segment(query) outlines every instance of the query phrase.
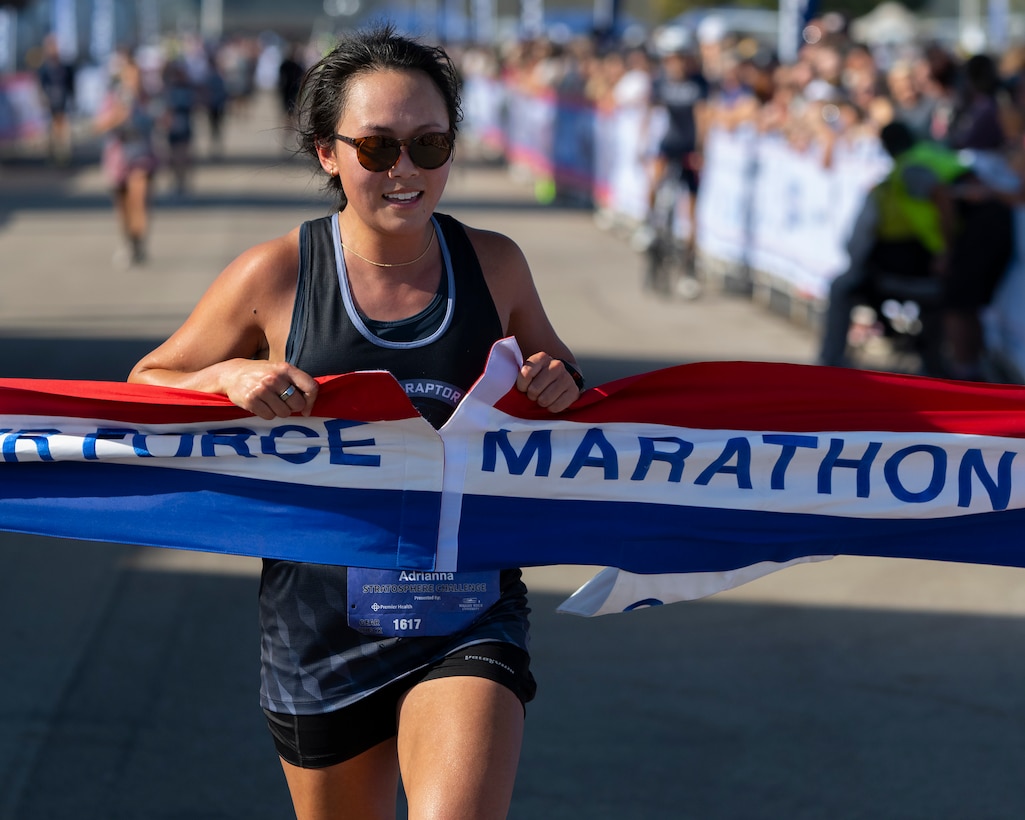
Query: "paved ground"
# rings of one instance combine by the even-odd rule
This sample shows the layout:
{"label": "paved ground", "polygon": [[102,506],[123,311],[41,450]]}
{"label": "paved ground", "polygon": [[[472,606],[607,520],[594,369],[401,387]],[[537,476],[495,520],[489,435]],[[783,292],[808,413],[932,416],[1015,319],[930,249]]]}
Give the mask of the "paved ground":
{"label": "paved ground", "polygon": [[[532,570],[535,669],[542,689],[530,712],[513,820],[948,818],[1020,818],[1025,816],[1025,665],[1019,643],[1025,636],[1025,576],[1022,571],[891,560],[837,559],[820,565],[796,568],[703,602],[590,620],[554,615],[558,603],[592,573],[587,567]],[[0,613],[5,635],[0,665],[0,820],[266,820],[291,816],[285,787],[257,707],[256,574],[250,560],[0,534]],[[282,150],[273,114],[264,107],[230,124],[226,161],[199,167],[192,196],[176,200],[161,187],[157,200],[150,265],[127,271],[112,265],[116,230],[97,168],[84,162],[59,173],[29,159],[0,164],[0,376],[122,379],[137,358],[175,328],[218,270],[241,249],[325,211],[312,176]],[[736,296],[714,292],[693,303],[663,304],[640,293],[638,259],[621,238],[600,231],[584,209],[536,207],[527,188],[499,169],[468,165],[454,173],[444,208],[470,222],[510,233],[525,247],[549,311],[594,383],[700,358],[810,361],[815,343],[809,333]]]}

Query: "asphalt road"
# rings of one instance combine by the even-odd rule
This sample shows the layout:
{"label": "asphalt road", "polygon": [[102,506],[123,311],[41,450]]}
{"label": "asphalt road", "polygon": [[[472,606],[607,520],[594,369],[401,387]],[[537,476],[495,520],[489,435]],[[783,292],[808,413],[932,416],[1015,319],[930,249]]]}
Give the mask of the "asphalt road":
{"label": "asphalt road", "polygon": [[[791,569],[705,601],[594,619],[555,615],[556,605],[594,571],[580,566],[530,570],[538,698],[531,706],[512,819],[517,820],[920,818],[924,820],[1015,820],[1025,816],[1025,664],[1017,642],[1025,637],[1025,577],[1020,570],[892,560],[842,559]],[[1,534],[0,820],[266,820],[291,816],[287,791],[257,705],[256,563],[244,559]],[[191,195],[175,198],[162,178],[155,203],[151,262],[127,271],[111,263],[117,239],[110,204],[88,145],[70,170],[51,169],[27,156],[0,164],[0,376],[122,380],[136,359],[175,329],[218,271],[240,250],[326,211],[310,169],[286,154],[273,110],[266,100],[246,116],[230,120],[225,161],[200,163]],[[739,296],[712,290],[695,302],[662,303],[641,292],[639,259],[622,237],[599,229],[587,209],[535,205],[529,184],[461,154],[442,208],[470,223],[510,233],[526,250],[548,311],[593,384],[686,361],[740,359],[810,362],[813,335]]]}

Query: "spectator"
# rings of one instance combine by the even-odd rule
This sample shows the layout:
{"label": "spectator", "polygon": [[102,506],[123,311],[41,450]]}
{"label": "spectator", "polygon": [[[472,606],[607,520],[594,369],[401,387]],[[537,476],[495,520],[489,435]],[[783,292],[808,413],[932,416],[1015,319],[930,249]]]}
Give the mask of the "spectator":
{"label": "spectator", "polygon": [[746,84],[744,68],[739,60],[729,55],[720,59],[721,73],[718,85],[710,100],[708,123],[709,127],[719,127],[731,130],[741,125],[752,122],[757,114],[759,102],[751,88]]}
{"label": "spectator", "polygon": [[828,365],[844,365],[847,330],[851,308],[867,295],[877,299],[878,275],[887,273],[924,279],[936,276],[943,319],[943,336],[947,346],[946,373],[932,373],[963,379],[982,379],[983,334],[979,311],[989,303],[1011,257],[1013,229],[1010,210],[976,180],[968,167],[961,162],[956,153],[925,140],[917,140],[908,125],[897,121],[884,128],[880,138],[895,164],[889,175],[868,194],[848,245],[851,263],[847,272],[833,281],[819,362]]}
{"label": "spectator", "polygon": [[229,99],[228,85],[219,63],[218,55],[212,54],[209,58],[209,62],[202,90],[201,99],[202,106],[206,113],[210,143],[210,156],[220,158],[223,154],[223,123]]}
{"label": "spectator", "polygon": [[1002,92],[995,62],[988,55],[980,54],[968,59],[964,65],[962,89],[953,112],[946,137],[947,144],[954,149],[997,150],[1003,147],[1005,140],[998,97]]}
{"label": "spectator", "polygon": [[624,58],[617,54],[608,56],[605,62],[606,70],[610,79],[612,99],[616,107],[637,108],[647,108],[651,98],[653,75],[653,68],[647,52],[642,48],[633,48],[628,51]]}
{"label": "spectator", "polygon": [[956,90],[959,68],[958,59],[949,51],[936,43],[927,46],[921,59],[916,62],[916,81],[924,96],[929,100],[933,111],[929,135],[932,140],[946,141],[956,103]]}
{"label": "spectator", "polygon": [[300,49],[294,43],[288,50],[280,64],[278,75],[278,90],[283,113],[288,124],[293,124],[297,97],[304,73],[305,67],[300,60]]}
{"label": "spectator", "polygon": [[908,126],[917,139],[929,139],[935,105],[935,101],[927,98],[915,82],[911,63],[905,59],[896,62],[886,74],[887,89],[894,106],[893,117]]}
{"label": "spectator", "polygon": [[197,101],[197,94],[182,62],[175,60],[168,64],[165,75],[163,124],[168,145],[168,165],[172,174],[175,193],[180,196],[186,193],[192,164],[193,122],[193,114]]}
{"label": "spectator", "polygon": [[48,146],[50,158],[58,164],[63,165],[70,161],[72,144],[70,116],[74,102],[75,90],[75,67],[63,59],[60,53],[56,37],[51,33],[44,40],[42,61],[37,71],[39,85],[49,117],[49,139]]}

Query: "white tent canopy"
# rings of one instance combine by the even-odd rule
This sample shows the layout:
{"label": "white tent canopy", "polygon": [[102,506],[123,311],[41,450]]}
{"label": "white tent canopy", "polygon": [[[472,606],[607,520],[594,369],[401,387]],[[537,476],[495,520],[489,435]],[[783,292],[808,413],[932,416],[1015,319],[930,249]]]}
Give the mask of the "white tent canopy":
{"label": "white tent canopy", "polygon": [[914,14],[898,2],[884,2],[864,16],[851,22],[851,33],[856,41],[872,45],[897,44],[910,42],[916,38],[919,32],[918,21]]}

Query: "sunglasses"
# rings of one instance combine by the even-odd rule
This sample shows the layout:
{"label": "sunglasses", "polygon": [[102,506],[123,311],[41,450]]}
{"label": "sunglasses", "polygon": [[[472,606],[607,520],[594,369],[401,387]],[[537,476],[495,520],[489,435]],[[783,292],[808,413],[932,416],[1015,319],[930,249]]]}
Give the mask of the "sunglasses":
{"label": "sunglasses", "polygon": [[421,169],[432,170],[441,167],[451,156],[454,140],[452,132],[435,132],[401,140],[390,137],[374,135],[365,137],[351,138],[335,133],[334,138],[355,147],[357,159],[362,167],[373,172],[383,172],[392,169],[400,158],[402,146],[406,146],[411,161]]}

